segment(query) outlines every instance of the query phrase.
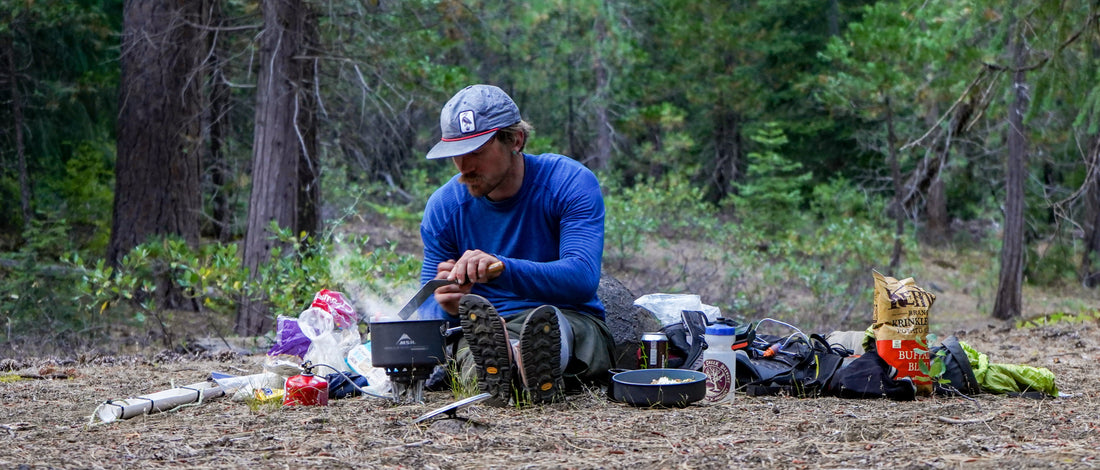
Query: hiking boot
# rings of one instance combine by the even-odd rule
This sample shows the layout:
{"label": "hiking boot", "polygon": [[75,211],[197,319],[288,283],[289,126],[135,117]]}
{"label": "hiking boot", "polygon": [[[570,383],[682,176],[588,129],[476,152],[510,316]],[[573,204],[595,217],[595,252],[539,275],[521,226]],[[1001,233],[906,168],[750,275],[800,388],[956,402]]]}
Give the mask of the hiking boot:
{"label": "hiking boot", "polygon": [[[523,370],[524,387],[531,402],[536,404],[556,401],[565,392],[562,375],[567,358],[563,360],[562,353],[567,351],[568,344],[563,351],[563,327],[564,317],[556,307],[545,305],[532,311],[525,320],[522,326],[520,341],[521,362]],[[568,323],[564,327],[568,329]]]}
{"label": "hiking boot", "polygon": [[479,389],[484,393],[488,393],[493,397],[487,402],[496,406],[507,406],[512,391],[513,361],[512,350],[504,320],[496,311],[489,301],[479,295],[467,294],[460,301],[458,315],[475,364]]}

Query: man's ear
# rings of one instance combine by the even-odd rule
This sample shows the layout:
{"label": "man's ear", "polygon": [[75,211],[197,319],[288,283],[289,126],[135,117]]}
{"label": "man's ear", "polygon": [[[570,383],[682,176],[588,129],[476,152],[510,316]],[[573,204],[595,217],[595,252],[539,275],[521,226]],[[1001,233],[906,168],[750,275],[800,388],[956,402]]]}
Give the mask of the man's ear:
{"label": "man's ear", "polygon": [[517,153],[522,153],[525,146],[527,137],[526,133],[522,132],[518,132],[516,135],[516,140],[513,144],[512,150]]}

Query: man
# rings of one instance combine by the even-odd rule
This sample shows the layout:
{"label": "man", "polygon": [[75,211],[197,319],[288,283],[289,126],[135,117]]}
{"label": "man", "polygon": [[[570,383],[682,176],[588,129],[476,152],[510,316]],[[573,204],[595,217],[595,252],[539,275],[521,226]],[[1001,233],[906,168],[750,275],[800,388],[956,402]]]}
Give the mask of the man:
{"label": "man", "polygon": [[443,106],[440,119],[442,138],[427,154],[428,159],[450,158],[459,173],[437,190],[428,201],[420,228],[425,251],[421,280],[450,279],[459,283],[439,288],[421,310],[421,318],[443,318],[461,324],[464,334],[456,362],[463,375],[475,373],[481,390],[491,394],[497,404],[506,405],[510,399],[539,403],[557,400],[569,386],[602,378],[611,366],[611,336],[604,322],[604,307],[596,295],[600,277],[604,230],[604,206],[596,175],[575,160],[558,154],[533,155],[522,153],[532,128],[521,119],[518,107],[502,89],[489,85],[472,85],[460,91]]}

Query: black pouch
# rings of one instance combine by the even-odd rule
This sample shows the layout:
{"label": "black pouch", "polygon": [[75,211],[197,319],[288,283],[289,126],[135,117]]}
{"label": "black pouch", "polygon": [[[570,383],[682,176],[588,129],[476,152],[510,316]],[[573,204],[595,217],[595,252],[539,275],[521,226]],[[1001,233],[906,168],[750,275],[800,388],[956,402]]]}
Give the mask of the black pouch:
{"label": "black pouch", "polygon": [[366,388],[369,384],[367,378],[355,373],[345,373],[335,372],[324,376],[329,386],[329,399],[338,399],[348,397],[360,396],[362,393],[352,385],[353,382],[361,388]]}
{"label": "black pouch", "polygon": [[916,388],[910,379],[894,380],[895,371],[876,352],[871,351],[864,354],[836,372],[829,388],[830,393],[841,398],[880,398],[885,397],[898,401],[911,401],[916,399]]}

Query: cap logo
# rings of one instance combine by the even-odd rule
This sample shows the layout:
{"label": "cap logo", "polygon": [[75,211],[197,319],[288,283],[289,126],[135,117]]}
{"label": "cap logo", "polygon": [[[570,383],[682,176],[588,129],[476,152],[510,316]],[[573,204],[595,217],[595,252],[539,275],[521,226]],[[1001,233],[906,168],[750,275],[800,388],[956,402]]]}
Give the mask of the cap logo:
{"label": "cap logo", "polygon": [[471,110],[460,112],[459,117],[460,130],[463,134],[473,132],[476,128],[474,121],[474,112]]}

